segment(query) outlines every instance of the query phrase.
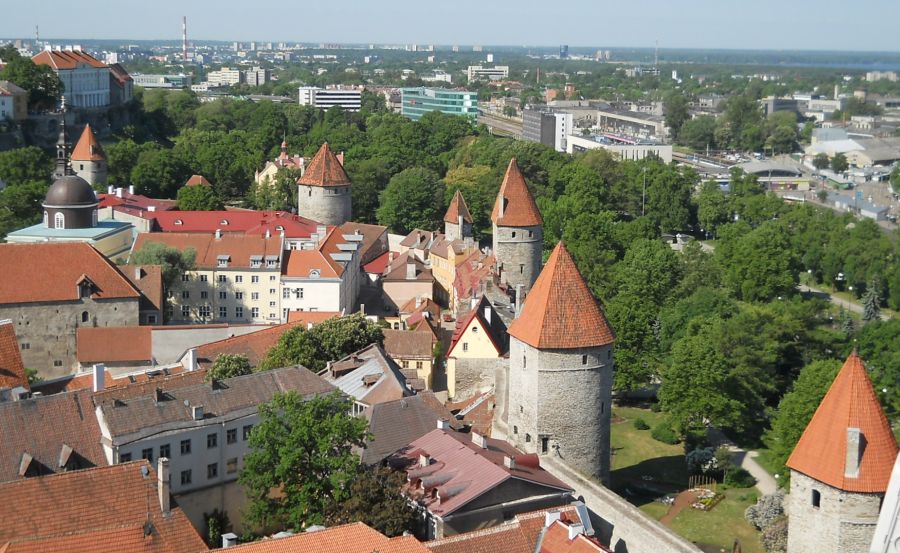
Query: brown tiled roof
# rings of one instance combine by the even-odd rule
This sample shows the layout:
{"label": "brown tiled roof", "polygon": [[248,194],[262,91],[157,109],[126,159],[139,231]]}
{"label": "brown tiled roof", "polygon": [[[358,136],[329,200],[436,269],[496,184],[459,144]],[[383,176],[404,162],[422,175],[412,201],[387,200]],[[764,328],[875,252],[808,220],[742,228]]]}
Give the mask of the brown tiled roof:
{"label": "brown tiled roof", "polygon": [[482,282],[490,278],[495,262],[495,258],[480,251],[476,250],[464,260],[456,265],[456,274],[453,285],[457,296],[457,301],[476,297]]}
{"label": "brown tiled roof", "polygon": [[171,375],[138,381],[115,389],[110,388],[94,394],[94,404],[113,402],[117,400],[128,400],[132,398],[137,398],[153,394],[157,388],[164,391],[177,390],[197,385],[205,381],[206,370],[189,371]]}
{"label": "brown tiled roof", "polygon": [[321,147],[310,162],[303,175],[298,179],[297,183],[302,185],[315,186],[343,186],[352,184],[350,179],[345,171],[341,162],[332,151],[326,141]]}
{"label": "brown tiled roof", "polygon": [[274,326],[252,333],[234,336],[197,347],[197,355],[199,366],[209,368],[221,354],[246,356],[252,367],[256,367],[266,356],[271,348],[275,346],[283,334],[289,330],[296,327],[306,328],[308,323],[316,324],[331,317],[340,315],[336,312],[296,312],[297,316],[290,318],[288,323]]}
{"label": "brown tiled roof", "polygon": [[139,289],[142,295],[142,302],[141,309],[149,309],[162,310],[164,303],[162,273],[162,267],[159,265],[144,265],[126,264],[118,266],[124,275]]}
{"label": "brown tiled roof", "polygon": [[421,313],[426,312],[430,313],[430,317],[435,320],[439,318],[441,309],[439,305],[430,298],[420,298],[420,304],[417,309],[416,304],[417,298],[413,297],[398,309],[401,314],[408,314],[412,315],[416,313]]}
{"label": "brown tiled roof", "polygon": [[364,237],[360,248],[360,265],[364,265],[384,254],[388,252],[387,231],[387,227],[378,225],[374,225],[352,222],[347,222],[340,226],[340,231],[342,235],[360,234]]}
{"label": "brown tiled roof", "polygon": [[447,210],[444,217],[444,221],[449,223],[458,224],[458,218],[461,214],[463,221],[471,224],[473,220],[462,194],[460,190],[457,190],[454,195]]}
{"label": "brown tiled roof", "polygon": [[602,311],[577,268],[573,259],[563,243],[559,241],[526,299],[520,315],[510,325],[509,334],[536,348],[567,349],[608,345],[615,341],[615,336]]}
{"label": "brown tiled roof", "polygon": [[281,238],[277,234],[265,239],[265,236],[233,233],[223,233],[219,239],[210,234],[186,233],[140,233],[133,247],[134,252],[140,251],[147,243],[160,243],[182,251],[192,247],[196,252],[195,266],[199,269],[217,268],[219,255],[229,255],[228,268],[251,268],[251,256],[260,256],[264,258],[260,269],[266,269],[265,256],[282,256]]}
{"label": "brown tiled roof", "polygon": [[412,395],[408,380],[400,368],[385,352],[379,344],[372,344],[333,363],[320,374],[347,395],[369,406]]}
{"label": "brown tiled roof", "polygon": [[[142,372],[131,373],[124,376],[116,377],[107,369],[105,373],[104,383],[105,389],[129,386],[139,383],[155,382],[163,380],[171,376],[178,375],[186,372],[182,366],[176,365],[162,368],[144,367]],[[91,368],[87,371],[40,383],[33,387],[33,391],[39,391],[46,395],[89,389],[93,388],[93,372]]]}
{"label": "brown tiled roof", "polygon": [[454,428],[461,428],[449,410],[429,391],[423,391],[417,395],[374,405],[365,411],[365,416],[369,423],[369,430],[372,436],[361,456],[361,462],[366,465],[376,464],[436,428],[438,419],[446,420]]}
{"label": "brown tiled roof", "polygon": [[434,279],[431,269],[426,267],[424,263],[414,256],[410,255],[400,255],[385,269],[383,280],[392,281],[408,281],[407,276],[407,264],[412,263],[415,267],[415,279],[411,280],[422,281],[433,281]]}
{"label": "brown tiled roof", "polygon": [[510,521],[493,527],[460,534],[428,542],[428,547],[432,553],[518,553],[535,551],[541,531],[544,527],[546,514],[552,511],[559,511],[570,514],[574,514],[574,507],[567,506],[559,508],[543,510],[530,513],[520,514]]}
{"label": "brown tiled roof", "polygon": [[[844,491],[866,493],[883,493],[887,490],[892,468],[898,452],[898,445],[870,381],[862,361],[855,350],[848,358],[827,392],[787,462],[787,466],[812,478]],[[857,477],[845,475],[845,464],[847,459],[848,431],[852,428],[860,430],[864,444]]]}
{"label": "brown tiled roof", "polygon": [[189,553],[206,550],[205,544],[182,511],[176,507],[167,516],[163,516],[158,499],[156,474],[148,462],[141,461],[21,480],[0,484],[0,501],[12,515],[0,519],[0,544],[9,543],[8,551],[43,551],[66,552],[87,551],[128,553],[132,552]]}
{"label": "brown tiled roof", "polygon": [[106,156],[102,147],[94,134],[90,124],[87,124],[84,129],[79,139],[70,156],[72,161],[106,161]]}
{"label": "brown tiled roof", "polygon": [[384,329],[384,348],[388,355],[395,359],[412,359],[416,358],[425,359],[430,359],[432,355],[433,342],[430,334],[426,333],[409,330],[404,330]]}
{"label": "brown tiled roof", "polygon": [[448,403],[447,408],[455,412],[463,424],[482,435],[490,437],[492,432],[494,411],[496,406],[496,402],[495,395],[489,391],[485,393],[476,395],[464,401],[453,403]]}
{"label": "brown tiled roof", "polygon": [[51,395],[24,400],[0,403],[0,434],[3,438],[0,442],[0,481],[19,479],[24,453],[32,458],[27,474],[32,475],[48,474],[60,471],[60,457],[65,445],[72,449],[69,468],[84,468],[92,466],[103,466],[107,463],[101,444],[100,429],[96,419],[90,391],[83,391]]}
{"label": "brown tiled roof", "polygon": [[113,364],[118,363],[149,362],[152,358],[151,326],[126,326],[124,327],[79,327],[76,332],[76,357],[79,363],[106,363]]}
{"label": "brown tiled roof", "polygon": [[491,220],[499,226],[526,227],[543,224],[542,216],[514,157],[510,161],[493,208]]}
{"label": "brown tiled roof", "polygon": [[205,177],[201,175],[196,174],[193,175],[186,181],[185,186],[212,186],[210,182]]}
{"label": "brown tiled roof", "polygon": [[127,71],[120,63],[109,64],[110,73],[116,80],[120,86],[124,86],[128,82],[133,82],[133,79]]}
{"label": "brown tiled roof", "polygon": [[400,242],[400,246],[406,247],[412,249],[426,249],[430,247],[432,243],[438,235],[438,233],[430,231],[426,231],[421,229],[414,229]]}
{"label": "brown tiled roof", "polygon": [[319,271],[319,278],[338,278],[343,272],[343,267],[329,256],[323,253],[320,249],[306,250],[301,249],[296,251],[292,249],[285,252],[286,259],[282,269],[282,274],[287,277],[296,277],[309,278],[311,271],[315,270]]}
{"label": "brown tiled roof", "polygon": [[296,322],[304,324],[304,326],[311,324],[313,325],[318,324],[333,317],[338,317],[342,315],[338,312],[322,311],[290,311],[288,314],[288,322],[292,323]]}
{"label": "brown tiled roof", "polygon": [[48,65],[57,70],[70,70],[75,69],[78,64],[86,64],[96,68],[107,68],[108,66],[90,55],[82,51],[52,51],[44,50],[33,57],[32,60],[35,64],[42,65]]}
{"label": "brown tiled roof", "polygon": [[[402,536],[389,538],[361,522],[349,524],[282,538],[263,540],[228,548],[227,552],[242,553],[374,553],[428,553],[428,549],[413,536]],[[218,549],[214,551],[227,551]]]}
{"label": "brown tiled roof", "polygon": [[91,246],[85,243],[68,242],[58,243],[0,244],[0,304],[41,302],[74,301],[79,299],[78,282],[86,276],[95,286],[92,298],[97,299],[126,298],[140,298],[140,293],[118,268]]}
{"label": "brown tiled roof", "polygon": [[9,320],[0,320],[0,389],[22,387],[26,389],[30,389],[21,354],[13,322]]}

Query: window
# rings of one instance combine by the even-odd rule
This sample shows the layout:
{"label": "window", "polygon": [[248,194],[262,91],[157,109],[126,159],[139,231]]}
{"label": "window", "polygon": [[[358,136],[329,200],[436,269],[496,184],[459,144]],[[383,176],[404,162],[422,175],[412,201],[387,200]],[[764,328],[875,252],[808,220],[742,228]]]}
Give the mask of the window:
{"label": "window", "polygon": [[208,449],[215,448],[217,447],[217,439],[218,435],[215,433],[211,433],[207,435],[207,445]]}
{"label": "window", "polygon": [[210,306],[206,305],[204,305],[199,307],[199,313],[200,317],[205,318],[209,318],[211,313],[211,311]]}
{"label": "window", "polygon": [[220,267],[227,267],[228,261],[229,260],[222,258],[224,259],[218,259],[217,262],[217,266]]}
{"label": "window", "polygon": [[217,478],[218,474],[218,463],[212,463],[207,466],[207,478],[212,479]]}
{"label": "window", "polygon": [[[276,281],[276,278],[278,278],[274,275],[270,275],[269,277],[269,281],[272,282]],[[270,262],[270,266],[273,267],[275,266],[275,262]]]}
{"label": "window", "polygon": [[186,290],[185,290],[183,291],[182,292],[182,299],[189,299],[190,297],[190,292]]}
{"label": "window", "polygon": [[258,283],[259,281],[259,276],[251,276],[251,283]]}
{"label": "window", "polygon": [[226,283],[227,281],[227,276],[225,275],[218,275],[217,277],[217,281],[220,283]]}
{"label": "window", "polygon": [[235,317],[238,318],[243,318],[243,307],[236,307],[235,310]]}
{"label": "window", "polygon": [[147,323],[152,325],[157,323],[157,319],[156,315],[148,315],[147,319]]}
{"label": "window", "polygon": [[142,449],[141,458],[147,460],[152,463],[153,459],[153,448],[144,448],[146,449]]}
{"label": "window", "polygon": [[471,328],[473,334],[477,334],[478,332],[478,328],[477,326],[473,326],[472,329]]}
{"label": "window", "polygon": [[238,300],[242,300],[244,295],[243,292],[236,292],[235,295],[235,299]]}
{"label": "window", "polygon": [[601,414],[603,414],[605,410],[605,403],[603,402],[601,402]]}
{"label": "window", "polygon": [[[257,259],[251,259],[251,267],[254,268],[259,268],[261,265],[261,260]],[[253,277],[251,278],[257,279],[258,282],[258,277]]]}
{"label": "window", "polygon": [[226,300],[227,298],[227,292],[221,291],[223,292],[219,292],[219,299],[222,300]]}
{"label": "window", "polygon": [[406,369],[409,368],[409,362],[406,360],[402,360],[401,363],[402,368]]}
{"label": "window", "polygon": [[516,434],[518,434],[518,427],[514,425],[513,429],[513,433]]}
{"label": "window", "polygon": [[254,318],[258,318],[259,316],[259,308],[257,307],[253,307],[251,310],[251,316]]}
{"label": "window", "polygon": [[423,362],[421,361],[417,361],[416,364],[416,369],[420,370],[423,369]]}
{"label": "window", "polygon": [[187,485],[191,484],[192,480],[192,471],[189,469],[181,471],[180,476],[181,485]]}
{"label": "window", "polygon": [[269,303],[269,307],[272,308],[276,307],[276,302],[272,301],[270,302]]}
{"label": "window", "polygon": [[511,236],[513,238],[517,237],[516,236],[516,231],[512,231]]}
{"label": "window", "polygon": [[81,315],[81,322],[84,323],[88,322],[89,318],[89,314],[87,311],[83,311]]}
{"label": "window", "polygon": [[62,360],[54,360],[54,367],[59,367],[63,366],[63,364]]}
{"label": "window", "polygon": [[543,454],[547,454],[549,450],[549,437],[545,436],[540,437],[541,443],[541,453]]}
{"label": "window", "polygon": [[528,231],[528,237],[531,238],[533,237],[533,231]]}
{"label": "window", "polygon": [[525,438],[525,442],[529,443],[531,442],[531,438],[530,434],[526,433]]}
{"label": "window", "polygon": [[242,431],[242,438],[245,442],[249,437],[253,427],[252,425],[244,425]]}
{"label": "window", "polygon": [[259,293],[255,292],[251,293],[251,299],[254,300],[258,300],[259,298]]}
{"label": "window", "polygon": [[208,299],[208,292],[206,291],[201,291],[200,296],[201,299]]}
{"label": "window", "polygon": [[269,290],[270,295],[275,295],[276,293],[276,289],[272,288]]}
{"label": "window", "polygon": [[191,452],[191,442],[190,438],[185,440],[181,440],[180,445],[180,450],[182,455],[189,455]]}
{"label": "window", "polygon": [[187,305],[183,305],[181,310],[183,319],[184,318],[188,318],[190,315],[190,306]]}
{"label": "window", "polygon": [[463,344],[463,351],[466,352],[467,352],[469,348],[468,349],[468,344],[469,343],[465,342]]}
{"label": "window", "polygon": [[524,412],[524,408],[521,404],[519,407],[520,414]]}
{"label": "window", "polygon": [[232,474],[237,472],[237,462],[238,462],[237,458],[231,458],[226,461],[226,474]]}
{"label": "window", "polygon": [[588,356],[586,355],[582,355],[582,364],[585,365],[587,364],[588,360]]}
{"label": "window", "polygon": [[162,444],[164,445],[160,445],[159,451],[159,455],[160,457],[169,458],[170,456],[170,445],[168,444]]}
{"label": "window", "polygon": [[812,498],[811,496],[812,505],[815,509],[820,507],[821,499],[821,493],[817,490],[813,489],[815,490],[812,490]]}
{"label": "window", "polygon": [[241,283],[243,282],[243,278],[241,275],[237,275],[236,277],[235,275],[235,282],[237,283]]}
{"label": "window", "polygon": [[22,343],[21,345],[21,349],[24,350],[29,350],[30,348],[30,343]]}
{"label": "window", "polygon": [[523,355],[523,368],[526,368],[527,366],[527,357]]}
{"label": "window", "polygon": [[200,275],[200,282],[207,282],[208,280],[208,279],[207,275]]}
{"label": "window", "polygon": [[520,264],[519,269],[520,267],[520,274],[524,274],[524,264]]}
{"label": "window", "polygon": [[57,212],[54,217],[54,228],[61,229],[65,227],[65,217],[63,213]]}
{"label": "window", "polygon": [[284,288],[282,292],[283,299],[289,299],[290,297],[290,289],[288,288]]}
{"label": "window", "polygon": [[304,297],[304,289],[302,288],[298,288],[296,289],[295,290],[295,294],[298,300],[299,299],[303,299]]}
{"label": "window", "polygon": [[132,460],[132,454],[130,453],[121,453],[119,457],[119,461],[122,463],[129,462]]}
{"label": "window", "polygon": [[237,442],[237,429],[228,429],[226,432],[226,440],[227,444],[233,444]]}

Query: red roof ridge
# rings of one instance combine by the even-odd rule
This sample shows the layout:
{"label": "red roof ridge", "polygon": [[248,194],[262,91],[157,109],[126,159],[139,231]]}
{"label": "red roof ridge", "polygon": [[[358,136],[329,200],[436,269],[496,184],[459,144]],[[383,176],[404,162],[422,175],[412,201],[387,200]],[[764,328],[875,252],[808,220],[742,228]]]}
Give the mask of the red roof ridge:
{"label": "red roof ridge", "polygon": [[71,155],[71,160],[76,161],[102,161],[106,160],[106,155],[101,145],[95,135],[90,124],[87,124],[84,129]]}
{"label": "red roof ridge", "polygon": [[334,186],[343,186],[350,185],[351,181],[344,169],[343,164],[333,152],[330,148],[329,144],[325,141],[318,151],[309,163],[303,175],[297,180],[297,184],[311,186],[321,186],[325,187]]}
{"label": "red roof ridge", "polygon": [[540,211],[520,169],[514,156],[510,161],[495,202],[491,217],[492,222],[499,226],[509,226],[520,227],[541,225],[543,221]]}
{"label": "red roof ridge", "polygon": [[606,318],[584,279],[578,270],[574,260],[561,240],[555,248],[527,297],[521,313],[510,325],[508,331],[510,335],[536,348],[568,349],[609,345],[615,341],[615,335]]}
{"label": "red roof ridge", "polygon": [[458,220],[461,215],[463,217],[463,221],[472,224],[473,220],[463,196],[461,190],[457,189],[444,216],[444,221],[449,223],[458,224]]}
{"label": "red roof ridge", "polygon": [[[865,493],[884,493],[887,488],[893,465],[898,453],[898,445],[860,357],[855,349],[844,363],[802,435],[786,464],[790,468],[831,486],[845,491]],[[848,432],[851,428],[860,430],[863,439],[857,476],[848,476],[846,469],[848,442]]]}
{"label": "red roof ridge", "polygon": [[208,186],[212,186],[210,182],[203,176],[198,174],[194,174],[186,181],[185,186],[195,186],[199,185]]}

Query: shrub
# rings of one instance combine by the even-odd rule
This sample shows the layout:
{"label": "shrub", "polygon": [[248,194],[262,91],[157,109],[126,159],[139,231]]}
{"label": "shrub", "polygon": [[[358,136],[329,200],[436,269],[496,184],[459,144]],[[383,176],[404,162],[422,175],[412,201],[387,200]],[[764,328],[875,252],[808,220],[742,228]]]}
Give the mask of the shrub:
{"label": "shrub", "polygon": [[650,407],[651,412],[652,412],[656,413],[661,412],[661,406],[659,402],[653,402]]}
{"label": "shrub", "polygon": [[781,489],[774,494],[767,495],[758,499],[756,504],[748,507],[745,512],[745,517],[748,522],[760,530],[764,530],[784,514],[783,501],[784,503],[784,493]]}
{"label": "shrub", "polygon": [[667,423],[663,422],[652,428],[651,435],[655,440],[668,444],[673,445],[679,442],[678,438],[674,432]]}
{"label": "shrub", "polygon": [[742,468],[733,466],[724,472],[724,484],[737,488],[749,488],[756,485],[757,481],[750,473]]}
{"label": "shrub", "polygon": [[645,420],[641,418],[638,418],[634,420],[633,425],[635,429],[640,430],[646,430],[650,428],[650,427]]}
{"label": "shrub", "polygon": [[718,466],[714,454],[714,448],[701,448],[690,451],[685,458],[689,474],[693,475],[704,474],[716,470]]}
{"label": "shrub", "polygon": [[762,533],[761,540],[767,553],[785,553],[787,548],[788,526],[788,521],[787,517],[782,516],[771,523]]}

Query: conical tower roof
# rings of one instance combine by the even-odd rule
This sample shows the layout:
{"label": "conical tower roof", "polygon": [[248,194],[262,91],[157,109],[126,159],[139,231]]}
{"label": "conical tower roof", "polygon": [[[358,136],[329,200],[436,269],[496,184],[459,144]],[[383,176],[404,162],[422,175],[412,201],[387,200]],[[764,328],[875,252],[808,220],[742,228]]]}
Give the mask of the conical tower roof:
{"label": "conical tower roof", "polygon": [[568,349],[603,346],[614,342],[615,335],[606,318],[577,268],[573,259],[561,240],[555,248],[527,297],[519,317],[513,321],[508,330],[510,335],[536,348],[545,349]]}
{"label": "conical tower roof", "polygon": [[326,142],[322,146],[310,162],[304,173],[304,175],[298,179],[297,183],[302,185],[327,187],[332,186],[343,186],[350,185],[351,182],[341,163]]}
{"label": "conical tower roof", "polygon": [[457,190],[454,195],[447,210],[444,217],[444,221],[450,223],[457,224],[459,216],[462,216],[464,222],[472,224],[473,220],[463,196],[460,190]]}
{"label": "conical tower roof", "polygon": [[72,161],[106,161],[106,156],[101,145],[97,139],[89,123],[84,129],[71,155]]}
{"label": "conical tower roof", "polygon": [[[833,487],[849,492],[872,493],[884,493],[887,488],[892,468],[898,452],[897,443],[861,360],[855,350],[848,358],[826,394],[787,462],[788,467]],[[848,476],[848,429],[858,429],[861,435],[862,452],[858,470]]]}
{"label": "conical tower roof", "polygon": [[543,222],[541,214],[514,157],[510,161],[493,208],[491,219],[497,226],[507,226],[520,227],[541,225]]}

